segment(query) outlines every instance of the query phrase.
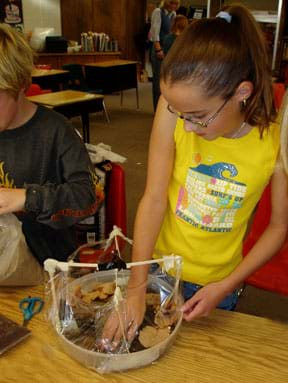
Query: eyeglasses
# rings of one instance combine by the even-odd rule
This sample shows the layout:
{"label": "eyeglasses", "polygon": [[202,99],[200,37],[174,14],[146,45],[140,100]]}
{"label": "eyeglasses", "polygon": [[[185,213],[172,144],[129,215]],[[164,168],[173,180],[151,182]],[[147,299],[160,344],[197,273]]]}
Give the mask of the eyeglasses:
{"label": "eyeglasses", "polygon": [[177,115],[180,119],[184,120],[184,121],[201,128],[205,128],[210,124],[216,119],[218,115],[225,106],[228,101],[229,101],[230,97],[224,101],[224,102],[218,109],[206,122],[194,120],[193,119],[189,117],[185,117],[184,115],[179,112],[173,110],[169,104],[167,106],[168,111],[173,114]]}

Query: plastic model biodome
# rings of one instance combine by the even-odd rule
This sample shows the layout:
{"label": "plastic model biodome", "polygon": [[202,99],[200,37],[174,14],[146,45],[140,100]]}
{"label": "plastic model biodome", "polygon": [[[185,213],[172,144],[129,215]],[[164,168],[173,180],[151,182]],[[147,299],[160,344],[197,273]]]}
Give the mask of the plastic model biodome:
{"label": "plastic model biodome", "polygon": [[[119,239],[132,243],[121,232],[118,228],[114,228],[108,240],[101,243],[89,244],[90,249],[102,247],[103,257],[98,257],[97,263],[88,263],[76,262],[83,249],[83,246],[76,251],[67,263],[61,262],[51,259],[45,261],[45,268],[51,277],[47,285],[48,309],[48,318],[57,333],[60,342],[66,353],[89,368],[95,369],[97,372],[104,373],[142,367],[151,363],[160,357],[175,338],[182,319],[180,308],[182,304],[182,297],[179,290],[179,284],[182,260],[180,256],[170,255],[158,259],[143,262],[125,263],[121,256],[119,248]],[[151,263],[147,279],[137,287],[130,288],[129,277],[134,268],[146,268]],[[130,301],[137,298],[145,313],[142,322],[137,323],[138,312]],[[144,293],[138,297],[138,287]]]}

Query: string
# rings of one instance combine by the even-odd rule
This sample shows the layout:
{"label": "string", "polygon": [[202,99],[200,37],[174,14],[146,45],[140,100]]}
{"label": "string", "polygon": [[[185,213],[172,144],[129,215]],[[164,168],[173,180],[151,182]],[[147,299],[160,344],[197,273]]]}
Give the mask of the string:
{"label": "string", "polygon": [[246,121],[243,121],[241,125],[236,131],[236,132],[229,138],[234,139],[238,138],[241,132],[244,128],[246,125]]}

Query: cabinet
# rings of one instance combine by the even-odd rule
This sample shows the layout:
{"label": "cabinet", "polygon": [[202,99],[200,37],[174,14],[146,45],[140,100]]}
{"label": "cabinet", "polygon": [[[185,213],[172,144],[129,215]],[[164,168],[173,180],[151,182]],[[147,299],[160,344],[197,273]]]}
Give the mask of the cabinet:
{"label": "cabinet", "polygon": [[136,37],[138,34],[143,33],[145,21],[145,0],[79,0],[61,0],[61,11],[62,33],[67,39],[72,40],[80,41],[81,33],[90,31],[97,32],[103,32],[107,34],[112,38],[118,41],[119,49],[122,53],[123,58],[128,58],[134,60],[139,60],[141,56],[140,54],[141,48],[137,46]]}
{"label": "cabinet", "polygon": [[62,65],[72,63],[77,63],[83,65],[90,63],[102,62],[109,60],[118,59],[120,56],[120,52],[103,52],[85,53],[79,52],[81,53],[40,53],[36,56],[34,61],[36,65],[41,65],[46,64],[51,65],[52,68],[57,69],[61,69]]}
{"label": "cabinet", "polygon": [[[105,32],[112,38],[117,39],[123,58],[141,61],[145,47],[137,42],[137,36],[144,34],[146,4],[159,5],[159,0],[120,0],[116,1],[110,0],[61,0],[61,11],[62,33],[67,39],[79,41],[81,33],[89,31],[100,32]],[[238,2],[245,4],[252,10],[259,11],[254,13],[255,17],[259,22],[271,39],[270,45],[271,49],[271,66],[277,76],[281,70],[284,45],[283,41],[285,18],[287,11],[287,0],[238,0]],[[227,1],[223,0],[181,0],[181,6],[191,6],[205,9],[207,17],[214,17],[222,5],[231,3],[232,0]]]}

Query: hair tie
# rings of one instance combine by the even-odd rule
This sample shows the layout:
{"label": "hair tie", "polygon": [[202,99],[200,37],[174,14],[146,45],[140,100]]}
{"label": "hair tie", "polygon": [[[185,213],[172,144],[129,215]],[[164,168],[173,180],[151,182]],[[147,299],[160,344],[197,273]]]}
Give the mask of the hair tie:
{"label": "hair tie", "polygon": [[229,23],[231,23],[232,19],[232,17],[229,13],[224,11],[220,11],[216,16],[216,18],[220,18],[224,19]]}

